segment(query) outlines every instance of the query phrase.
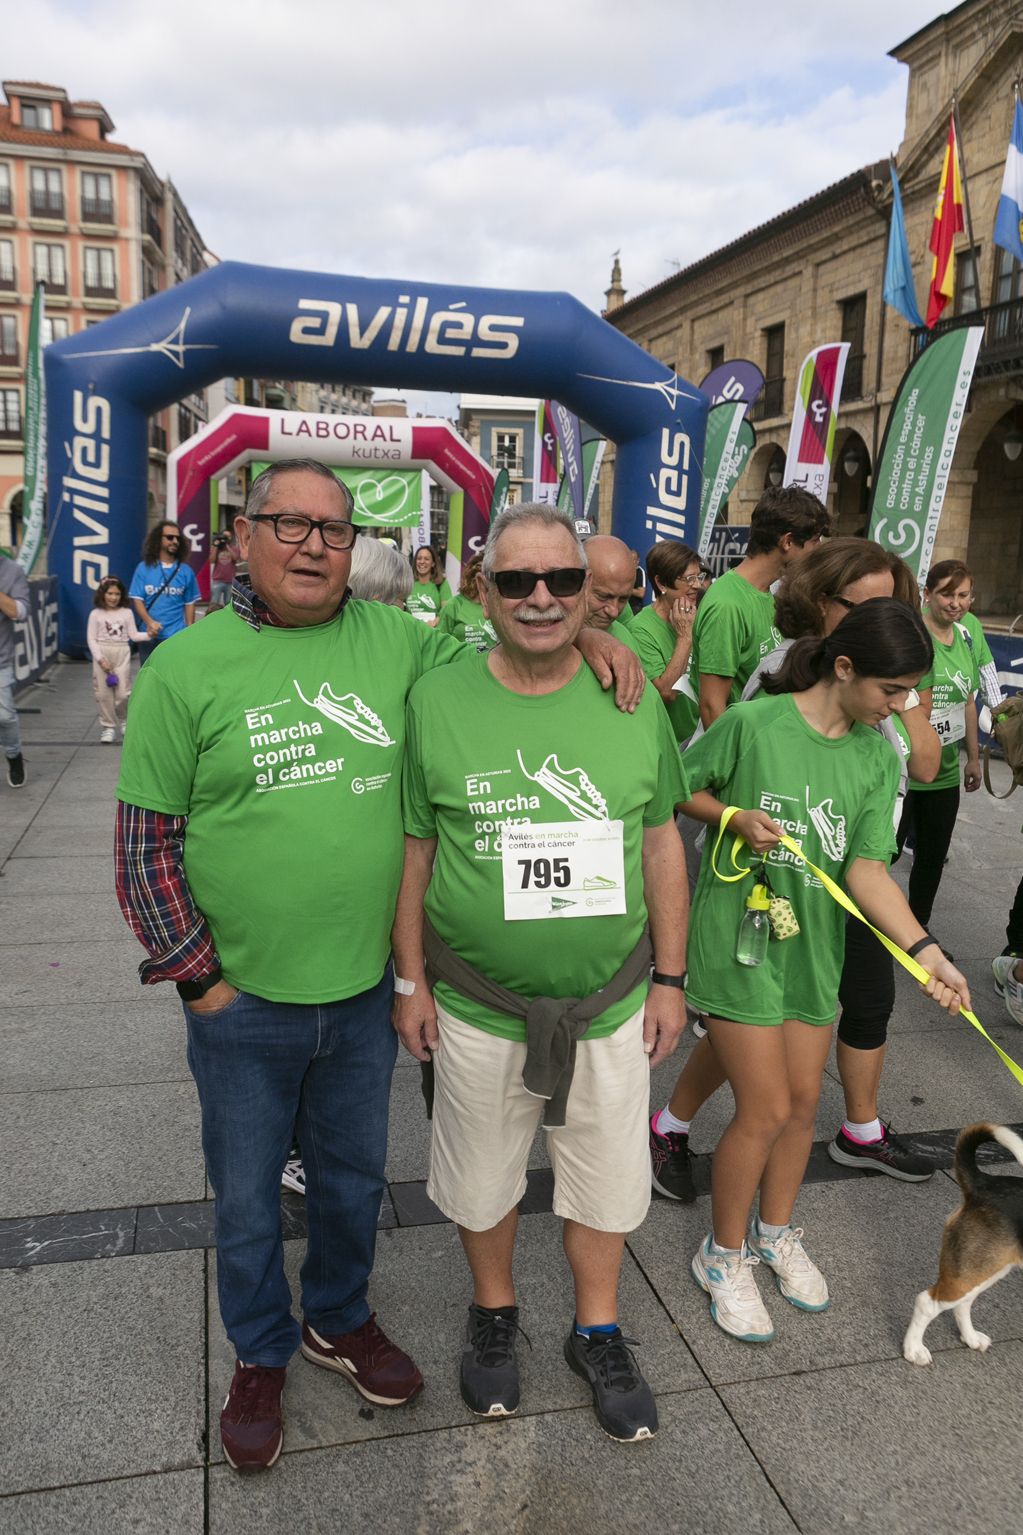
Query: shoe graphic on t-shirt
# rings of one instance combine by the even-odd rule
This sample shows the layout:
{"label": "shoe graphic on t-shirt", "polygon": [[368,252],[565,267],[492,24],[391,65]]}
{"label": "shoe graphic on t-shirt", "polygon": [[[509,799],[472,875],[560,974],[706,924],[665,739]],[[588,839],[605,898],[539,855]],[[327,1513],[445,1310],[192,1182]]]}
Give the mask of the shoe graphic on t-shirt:
{"label": "shoe graphic on t-shirt", "polygon": [[830,797],[815,807],[810,807],[807,794],[808,814],[820,838],[824,850],[828,857],[836,861],[840,861],[845,857],[846,841],[846,818],[834,810],[833,801]]}
{"label": "shoe graphic on t-shirt", "polygon": [[379,716],[375,713],[353,692],[339,698],[325,681],[316,696],[312,701],[304,695],[298,683],[294,680],[295,689],[303,702],[346,730],[355,738],[366,743],[384,747],[395,744]]}
{"label": "shoe graphic on t-shirt", "polygon": [[607,801],[582,768],[566,769],[562,768],[555,753],[550,754],[536,773],[532,773],[526,768],[521,752],[517,751],[519,765],[525,776],[539,785],[565,805],[576,819],[608,820]]}

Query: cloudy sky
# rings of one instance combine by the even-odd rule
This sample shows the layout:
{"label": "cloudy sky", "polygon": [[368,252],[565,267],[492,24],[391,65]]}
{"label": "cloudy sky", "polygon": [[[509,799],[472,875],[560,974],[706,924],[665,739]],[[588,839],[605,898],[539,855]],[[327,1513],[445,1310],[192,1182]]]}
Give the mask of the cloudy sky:
{"label": "cloudy sky", "polygon": [[144,150],[156,170],[177,183],[208,246],[220,256],[338,273],[568,291],[599,310],[615,252],[620,249],[625,286],[632,295],[853,170],[899,147],[907,71],[886,53],[940,12],[940,0],[856,0],[856,4],[685,0],[523,0],[500,6],[484,0],[288,0],[181,0],[144,6],[137,0],[2,0],[5,77],[60,83],[74,97],[100,99],[116,124],[115,138]]}

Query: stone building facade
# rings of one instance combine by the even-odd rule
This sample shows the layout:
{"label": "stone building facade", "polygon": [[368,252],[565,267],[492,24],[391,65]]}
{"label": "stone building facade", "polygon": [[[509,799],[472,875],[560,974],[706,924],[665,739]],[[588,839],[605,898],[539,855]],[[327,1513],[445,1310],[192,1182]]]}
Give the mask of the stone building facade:
{"label": "stone building facade", "polygon": [[[865,524],[871,482],[890,408],[902,376],[922,342],[954,324],[984,324],[985,334],[938,533],[935,559],[963,557],[975,572],[978,612],[1013,617],[1023,610],[1023,281],[1019,264],[993,243],[993,230],[1023,53],[1023,0],[966,0],[891,50],[909,71],[905,132],[896,157],[920,311],[924,312],[932,262],[927,248],[954,95],[958,104],[976,260],[966,231],[956,241],[956,296],[934,332],[919,334],[881,300],[892,198],[887,162],[865,166],[815,196],[630,299],[616,261],[605,318],[679,374],[696,383],[722,359],[748,357],[759,365],[768,381],[753,413],[758,445],[727,511],[730,524],[745,523],[766,483],[776,480],[786,452],[796,378],[805,353],[823,342],[848,340],[851,344],[836,438],[829,502],[840,533],[859,532]],[[602,487],[601,509],[607,521],[611,487]]]}

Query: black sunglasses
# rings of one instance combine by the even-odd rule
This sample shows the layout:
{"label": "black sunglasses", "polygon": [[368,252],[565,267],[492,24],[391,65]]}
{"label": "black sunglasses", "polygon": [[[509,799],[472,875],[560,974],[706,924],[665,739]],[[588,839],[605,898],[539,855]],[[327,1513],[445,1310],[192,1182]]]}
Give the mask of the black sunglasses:
{"label": "black sunglasses", "polygon": [[569,567],[540,572],[525,570],[494,571],[487,577],[496,587],[501,597],[520,601],[530,596],[539,582],[543,582],[551,596],[559,598],[577,595],[581,590],[586,578],[587,570],[577,567]]}

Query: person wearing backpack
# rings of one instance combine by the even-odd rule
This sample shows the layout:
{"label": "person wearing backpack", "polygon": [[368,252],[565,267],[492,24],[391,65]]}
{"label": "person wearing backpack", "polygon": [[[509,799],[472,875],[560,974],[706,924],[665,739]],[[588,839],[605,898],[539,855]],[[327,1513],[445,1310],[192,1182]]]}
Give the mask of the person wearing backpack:
{"label": "person wearing backpack", "polygon": [[147,629],[148,641],[140,648],[143,664],[159,643],[193,623],[200,594],[196,575],[182,553],[182,535],[176,523],[164,520],[152,528],[145,541],[142,560],[132,576],[129,593],[139,624]]}
{"label": "person wearing backpack", "polygon": [[925,784],[911,778],[898,834],[900,853],[910,833],[913,841],[913,864],[908,887],[909,904],[916,919],[927,927],[951,842],[960,802],[960,749],[965,742],[966,760],[962,770],[962,784],[968,794],[977,790],[981,783],[976,695],[980,685],[978,661],[972,637],[961,621],[972,599],[973,577],[962,562],[948,559],[933,566],[926,577],[922,616],[934,643],[934,664],[920,682],[920,693],[931,692],[931,723],[942,745],[941,765],[934,780]]}

